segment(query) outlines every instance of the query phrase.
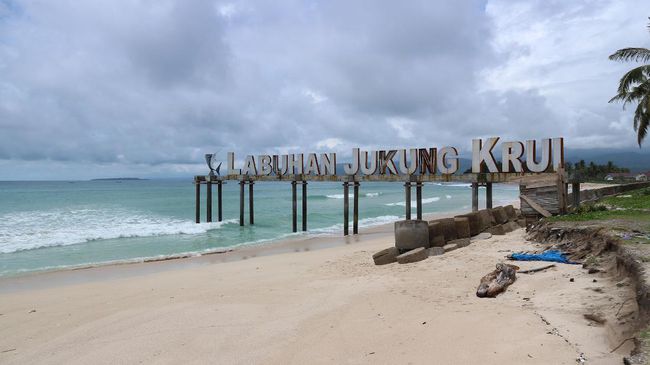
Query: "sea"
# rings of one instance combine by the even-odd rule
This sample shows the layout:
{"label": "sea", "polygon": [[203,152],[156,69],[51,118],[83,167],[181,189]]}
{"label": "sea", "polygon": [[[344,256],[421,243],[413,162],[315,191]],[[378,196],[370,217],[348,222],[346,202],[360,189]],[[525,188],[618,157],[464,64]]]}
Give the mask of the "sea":
{"label": "sea", "polygon": [[[223,222],[217,222],[216,186],[213,193],[213,222],[195,224],[195,192],[193,182],[188,179],[66,181],[22,181],[0,182],[0,276],[13,276],[42,271],[126,262],[204,254],[246,245],[273,244],[279,240],[309,236],[342,235],[343,219],[343,188],[341,183],[325,182],[309,182],[307,198],[308,208],[308,232],[291,233],[291,188],[288,182],[264,182],[255,184],[255,225],[248,225],[248,211],[245,226],[239,226],[239,188],[237,182],[228,182],[223,187]],[[389,223],[403,218],[405,214],[404,188],[402,183],[378,182],[367,182],[360,185],[359,224],[361,228]],[[441,213],[471,209],[470,185],[461,183],[426,183],[423,188],[423,213]],[[492,191],[495,206],[516,200],[518,194],[518,186],[496,183]],[[202,206],[201,219],[205,222],[205,187],[202,191]],[[479,199],[484,203],[483,188]],[[302,196],[298,188],[298,200]],[[415,200],[412,208],[415,215]]]}

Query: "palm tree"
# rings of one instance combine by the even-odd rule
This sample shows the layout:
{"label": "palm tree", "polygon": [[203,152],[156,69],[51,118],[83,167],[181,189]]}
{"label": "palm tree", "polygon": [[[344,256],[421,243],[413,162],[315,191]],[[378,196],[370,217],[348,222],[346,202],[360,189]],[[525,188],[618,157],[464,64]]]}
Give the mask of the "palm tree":
{"label": "palm tree", "polygon": [[[638,143],[640,147],[647,133],[648,125],[650,121],[650,64],[646,64],[635,68],[626,73],[620,80],[617,94],[608,102],[623,101],[623,109],[629,103],[638,102],[633,121],[634,129],[637,133]],[[624,62],[628,61],[641,62],[644,63],[650,61],[650,49],[644,48],[624,48],[617,51],[608,57],[611,60]],[[650,30],[650,23],[647,28]]]}

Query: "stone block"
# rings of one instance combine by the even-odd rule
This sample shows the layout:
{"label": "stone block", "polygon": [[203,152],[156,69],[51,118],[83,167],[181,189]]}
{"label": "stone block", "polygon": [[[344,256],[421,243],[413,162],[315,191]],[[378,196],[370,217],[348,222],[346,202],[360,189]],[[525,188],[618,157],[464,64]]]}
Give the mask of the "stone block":
{"label": "stone block", "polygon": [[456,227],[455,222],[453,218],[444,218],[439,220],[441,228],[446,242],[457,238]]}
{"label": "stone block", "polygon": [[478,212],[479,218],[480,231],[482,232],[486,230],[493,225],[493,219],[494,219],[489,209],[483,209]]}
{"label": "stone block", "polygon": [[469,246],[471,242],[469,238],[461,238],[451,241],[449,241],[448,244],[456,245],[458,249],[459,248]]}
{"label": "stone block", "polygon": [[439,234],[435,236],[434,236],[432,240],[430,237],[430,247],[440,247],[444,246],[446,242],[444,238],[444,235],[440,234]]}
{"label": "stone block", "polygon": [[428,223],[429,241],[429,247],[430,247],[434,246],[434,242],[437,238],[438,236],[442,236],[443,241],[444,243],[444,236],[442,231],[440,222],[436,221],[431,221]]}
{"label": "stone block", "polygon": [[446,244],[443,248],[444,252],[446,253],[453,250],[457,249],[459,247],[455,244]]}
{"label": "stone block", "polygon": [[516,220],[517,216],[515,208],[512,205],[508,205],[504,207],[504,209],[508,217],[508,221],[509,219],[511,221]]}
{"label": "stone block", "polygon": [[425,259],[429,256],[429,248],[420,247],[415,249],[411,250],[397,256],[397,262],[401,264],[410,263],[421,261]]}
{"label": "stone block", "polygon": [[489,228],[488,231],[490,233],[493,235],[505,235],[506,233],[505,229],[504,229],[503,225],[499,224]]}
{"label": "stone block", "polygon": [[488,239],[492,237],[492,234],[488,232],[483,232],[470,238],[472,241],[476,241]]}
{"label": "stone block", "polygon": [[[471,237],[469,219],[465,217],[455,217],[454,219],[456,230],[457,239],[458,238],[467,238]],[[450,241],[449,239],[448,242]]]}
{"label": "stone block", "polygon": [[524,218],[521,218],[517,219],[517,222],[520,227],[525,228],[526,226],[526,219]]}
{"label": "stone block", "polygon": [[395,246],[402,252],[421,247],[425,248],[429,248],[429,235],[428,222],[421,220],[404,220],[395,222]]}
{"label": "stone block", "polygon": [[458,217],[464,217],[468,218],[469,222],[470,230],[470,236],[474,236],[481,232],[480,226],[480,222],[479,213],[477,212],[471,212],[473,213],[469,213],[457,216]]}
{"label": "stone block", "polygon": [[396,247],[391,247],[386,249],[385,249],[373,254],[373,260],[376,265],[383,265],[395,262],[397,261],[397,257],[400,253]]}
{"label": "stone block", "polygon": [[508,216],[504,208],[502,207],[497,207],[490,210],[493,215],[495,219],[496,224],[502,224],[507,222],[508,220]]}

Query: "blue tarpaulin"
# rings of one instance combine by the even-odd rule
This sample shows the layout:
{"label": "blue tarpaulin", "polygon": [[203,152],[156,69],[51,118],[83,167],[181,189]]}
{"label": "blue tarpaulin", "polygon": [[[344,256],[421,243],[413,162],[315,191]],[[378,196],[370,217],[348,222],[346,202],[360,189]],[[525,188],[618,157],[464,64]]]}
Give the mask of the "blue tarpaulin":
{"label": "blue tarpaulin", "polygon": [[518,253],[514,253],[510,255],[511,259],[519,261],[545,261],[562,263],[571,264],[578,264],[578,263],[570,261],[561,251],[557,250],[548,250],[540,254]]}

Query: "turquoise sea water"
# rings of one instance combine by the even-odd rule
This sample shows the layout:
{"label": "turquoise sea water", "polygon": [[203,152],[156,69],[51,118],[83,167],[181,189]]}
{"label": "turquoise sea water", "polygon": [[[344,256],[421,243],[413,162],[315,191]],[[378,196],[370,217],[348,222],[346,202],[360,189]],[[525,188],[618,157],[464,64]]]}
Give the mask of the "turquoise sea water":
{"label": "turquoise sea water", "polygon": [[[259,183],[255,184],[255,225],[240,227],[238,223],[239,192],[237,183],[224,184],[223,197],[224,222],[194,224],[194,186],[191,180],[135,180],[137,181],[0,182],[0,276],[52,269],[110,262],[171,256],[183,253],[201,253],[240,245],[261,243],[304,234],[291,234],[291,184],[277,182]],[[308,226],[310,235],[342,234],[343,187],[340,183],[310,182],[308,186]],[[404,189],[402,183],[362,183],[360,190],[360,227],[392,222],[404,216]],[[423,213],[469,210],[471,202],[469,184],[447,184],[431,183],[425,185],[423,191]],[[518,194],[518,187],[496,184],[493,192],[495,206],[515,199]],[[216,190],[215,186],[213,216],[216,221]],[[201,220],[205,220],[204,205]]]}

